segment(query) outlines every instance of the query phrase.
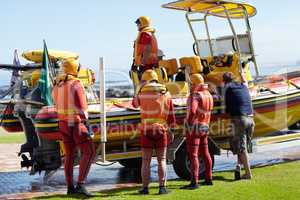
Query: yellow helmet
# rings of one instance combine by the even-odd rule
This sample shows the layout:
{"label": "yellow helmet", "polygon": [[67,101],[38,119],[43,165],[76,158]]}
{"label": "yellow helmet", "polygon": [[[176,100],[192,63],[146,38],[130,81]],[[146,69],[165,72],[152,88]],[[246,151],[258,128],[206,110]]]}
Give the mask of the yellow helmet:
{"label": "yellow helmet", "polygon": [[204,79],[202,75],[198,73],[194,73],[196,74],[192,74],[190,77],[191,82],[193,85],[204,84]]}
{"label": "yellow helmet", "polygon": [[147,16],[142,16],[138,18],[135,22],[135,23],[140,25],[141,28],[148,27],[150,26],[151,22],[150,18]]}
{"label": "yellow helmet", "polygon": [[142,75],[142,76],[141,80],[144,81],[148,82],[153,81],[158,81],[158,77],[157,73],[153,70],[149,69],[150,70],[146,70]]}
{"label": "yellow helmet", "polygon": [[31,75],[31,86],[33,87],[37,85],[40,78],[41,71],[39,70],[34,70]]}
{"label": "yellow helmet", "polygon": [[68,74],[72,75],[77,76],[80,69],[80,66],[78,60],[71,58],[69,59],[65,59],[63,62],[62,66],[64,70],[65,73]]}

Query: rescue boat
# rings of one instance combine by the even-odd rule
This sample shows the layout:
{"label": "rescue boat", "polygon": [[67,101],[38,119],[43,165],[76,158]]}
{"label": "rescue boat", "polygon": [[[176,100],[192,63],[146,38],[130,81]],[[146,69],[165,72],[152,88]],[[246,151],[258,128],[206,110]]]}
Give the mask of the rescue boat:
{"label": "rescue boat", "polygon": [[[300,71],[271,76],[260,76],[253,45],[249,19],[255,15],[257,11],[255,7],[247,3],[223,0],[182,0],[162,5],[165,8],[183,11],[194,39],[193,51],[196,55],[180,58],[178,63],[177,59],[162,60],[156,70],[159,76],[159,82],[166,85],[173,98],[178,126],[176,132],[175,139],[168,149],[168,158],[173,164],[175,171],[179,177],[189,179],[188,157],[186,158],[184,137],[182,136],[184,119],[186,114],[186,99],[189,93],[189,74],[194,73],[202,73],[214,97],[214,107],[210,129],[209,149],[213,159],[215,154],[220,154],[220,149],[231,149],[230,144],[231,134],[229,119],[224,113],[223,88],[221,78],[223,73],[229,71],[235,74],[237,81],[241,80],[242,71],[246,71],[249,88],[253,103],[255,114],[254,119],[256,123],[254,137],[260,137],[296,124],[300,119]],[[141,167],[141,155],[139,143],[139,134],[138,127],[140,123],[140,112],[131,105],[131,98],[119,98],[100,100],[94,89],[94,79],[90,70],[81,69],[79,76],[85,86],[89,107],[89,124],[95,135],[93,139],[96,145],[106,144],[105,148],[101,148],[102,157],[101,161],[117,161],[125,167]],[[60,165],[60,156],[63,156],[63,151],[59,152],[59,146],[57,142],[61,140],[61,136],[58,130],[58,123],[56,111],[53,106],[43,106],[29,95],[28,98],[35,103],[24,103],[31,107],[23,110],[26,116],[15,118],[11,113],[20,111],[3,112],[4,116],[9,117],[17,122],[22,121],[18,126],[24,129],[26,134],[33,134],[39,138],[39,145],[33,147],[33,154],[30,162],[23,161],[23,166],[31,166],[35,171],[44,170],[56,170]],[[211,39],[208,23],[209,17],[224,18],[227,22],[233,34]],[[247,29],[245,33],[237,34],[231,19],[244,19]],[[22,55],[27,59],[37,63],[41,62],[42,52],[36,53],[32,51]],[[194,25],[200,22],[204,23],[206,38],[198,38]],[[71,56],[78,58],[76,54],[70,53],[55,54],[50,52],[52,62]],[[138,88],[139,82],[137,72],[131,70],[130,75],[134,85]],[[176,78],[180,73],[185,75],[184,81]],[[34,91],[35,84],[28,84],[30,91]],[[255,74],[250,73],[250,67],[254,67]],[[6,128],[13,124],[2,124]],[[25,118],[32,122],[23,123]],[[103,120],[103,106],[106,116]],[[28,131],[25,126],[33,126]],[[29,78],[27,82],[32,82]],[[101,127],[101,123],[106,125]],[[103,133],[103,128],[107,129]]]}

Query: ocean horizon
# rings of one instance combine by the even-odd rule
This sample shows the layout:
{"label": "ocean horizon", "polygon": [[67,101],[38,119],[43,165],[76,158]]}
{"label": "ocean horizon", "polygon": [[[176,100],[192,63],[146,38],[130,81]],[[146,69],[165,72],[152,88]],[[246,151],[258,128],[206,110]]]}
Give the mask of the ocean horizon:
{"label": "ocean horizon", "polygon": [[[127,86],[132,84],[128,71],[127,72],[125,68],[121,70],[112,70],[108,72],[106,72],[106,81],[107,87],[122,86]],[[300,65],[283,65],[281,66],[271,65],[263,67],[260,67],[259,70],[260,75],[273,75],[285,73],[293,71],[300,70]],[[0,70],[0,78],[1,76],[0,83],[0,87],[6,86],[10,85],[11,72],[10,71]],[[96,77],[97,83],[99,80],[99,73],[98,75],[96,71]],[[254,68],[251,68],[251,72],[252,70]]]}

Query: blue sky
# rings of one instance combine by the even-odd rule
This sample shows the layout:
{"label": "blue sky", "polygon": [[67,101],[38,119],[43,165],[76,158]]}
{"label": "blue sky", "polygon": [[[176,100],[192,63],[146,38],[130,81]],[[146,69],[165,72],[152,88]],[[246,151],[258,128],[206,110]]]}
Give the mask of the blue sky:
{"label": "blue sky", "polygon": [[[0,63],[12,63],[13,49],[17,49],[20,53],[25,50],[42,48],[42,40],[46,39],[49,49],[67,50],[79,53],[82,64],[97,68],[99,56],[104,56],[106,65],[109,69],[125,70],[130,67],[132,60],[132,48],[137,32],[134,22],[139,15],[149,15],[152,19],[153,25],[157,30],[156,34],[159,42],[159,47],[163,49],[168,58],[187,56],[192,55],[192,38],[184,17],[184,12],[174,11],[161,8],[162,4],[170,2],[165,0],[111,0],[107,1],[93,0],[53,0],[49,1],[35,0],[10,0],[1,2],[0,22],[1,26],[0,39]],[[267,63],[284,64],[292,64],[300,59],[299,37],[300,33],[300,14],[298,10],[300,2],[295,0],[288,0],[281,2],[266,0],[249,0],[249,2],[257,7],[258,13],[255,17],[251,18],[255,46],[258,62],[262,65]],[[216,28],[217,33],[223,31]]]}

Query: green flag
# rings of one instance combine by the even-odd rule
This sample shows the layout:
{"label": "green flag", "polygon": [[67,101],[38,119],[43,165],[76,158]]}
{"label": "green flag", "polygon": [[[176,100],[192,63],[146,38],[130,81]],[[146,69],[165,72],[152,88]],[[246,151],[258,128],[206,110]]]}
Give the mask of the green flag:
{"label": "green flag", "polygon": [[44,40],[44,44],[43,59],[42,64],[41,75],[39,81],[39,86],[38,86],[41,92],[41,96],[42,102],[46,105],[53,105],[51,93],[51,83],[49,67],[50,62],[49,59],[47,47],[45,42]]}

